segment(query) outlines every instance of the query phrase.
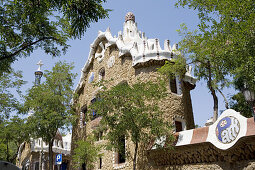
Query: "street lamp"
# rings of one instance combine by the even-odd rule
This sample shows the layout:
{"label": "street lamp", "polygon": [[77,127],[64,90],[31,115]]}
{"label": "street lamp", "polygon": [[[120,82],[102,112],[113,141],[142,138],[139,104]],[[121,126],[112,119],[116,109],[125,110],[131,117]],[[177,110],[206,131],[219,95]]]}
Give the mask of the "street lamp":
{"label": "street lamp", "polygon": [[252,112],[254,119],[254,123],[255,121],[255,97],[254,92],[250,90],[245,86],[243,90],[242,91],[243,94],[245,98],[246,102],[250,104]]}

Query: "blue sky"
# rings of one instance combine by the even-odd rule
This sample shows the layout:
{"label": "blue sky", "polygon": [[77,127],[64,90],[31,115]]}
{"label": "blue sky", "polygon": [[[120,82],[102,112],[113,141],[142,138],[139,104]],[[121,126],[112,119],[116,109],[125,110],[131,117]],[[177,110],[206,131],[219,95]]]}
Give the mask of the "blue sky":
{"label": "blue sky", "polygon": [[[97,23],[92,23],[82,39],[71,40],[67,43],[71,45],[66,54],[60,57],[54,58],[46,54],[41,50],[37,50],[29,57],[20,59],[13,64],[14,70],[23,70],[24,80],[28,82],[23,89],[25,90],[31,87],[34,80],[34,72],[39,67],[35,64],[40,60],[42,60],[44,64],[41,70],[50,70],[56,61],[65,60],[68,62],[74,62],[75,69],[74,70],[78,75],[75,81],[75,87],[80,79],[80,72],[87,59],[89,52],[91,43],[93,42],[97,35],[99,30],[104,31],[109,27],[111,31],[112,35],[117,35],[118,31],[122,31],[124,20],[126,13],[130,11],[135,15],[139,30],[146,33],[144,34],[149,38],[158,38],[162,47],[165,39],[169,39],[172,45],[179,42],[181,39],[176,31],[180,26],[181,23],[185,23],[189,29],[195,30],[199,21],[195,11],[181,8],[177,8],[174,6],[175,0],[110,0],[104,4],[104,8],[112,9],[108,19],[101,20]],[[213,101],[204,81],[197,82],[196,88],[191,93],[195,123],[201,126],[203,126],[207,119],[213,116]],[[219,101],[219,110],[225,110],[223,98],[218,93]],[[226,89],[222,92],[227,96],[233,93],[233,89]]]}

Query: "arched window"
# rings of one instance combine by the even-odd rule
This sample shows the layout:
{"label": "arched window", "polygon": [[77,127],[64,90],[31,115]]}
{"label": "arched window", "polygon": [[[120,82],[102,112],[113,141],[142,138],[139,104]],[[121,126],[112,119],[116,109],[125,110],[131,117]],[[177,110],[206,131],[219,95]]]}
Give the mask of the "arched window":
{"label": "arched window", "polygon": [[104,80],[105,76],[105,68],[103,66],[99,71],[99,81]]}
{"label": "arched window", "polygon": [[87,106],[83,106],[81,109],[80,116],[80,128],[83,128],[84,125],[86,125],[86,120],[85,122],[86,118],[87,110]]}
{"label": "arched window", "polygon": [[[92,120],[93,120],[98,117],[97,112],[96,114],[96,110],[92,110]],[[91,101],[91,104],[95,103],[98,99],[99,101],[99,98],[95,98],[97,97],[93,98]]]}

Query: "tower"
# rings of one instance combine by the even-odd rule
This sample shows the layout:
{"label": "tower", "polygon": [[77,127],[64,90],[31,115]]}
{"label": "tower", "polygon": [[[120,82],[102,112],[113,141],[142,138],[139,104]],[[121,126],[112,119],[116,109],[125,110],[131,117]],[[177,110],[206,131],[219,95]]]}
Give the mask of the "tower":
{"label": "tower", "polygon": [[43,66],[42,60],[41,60],[36,64],[39,66],[37,70],[36,72],[35,70],[35,85],[39,85],[41,80],[41,78],[43,74],[43,72],[41,70],[42,64]]}
{"label": "tower", "polygon": [[[90,50],[87,61],[82,69],[80,80],[75,91],[79,96],[76,102],[80,105],[75,109],[80,118],[72,130],[72,152],[77,146],[74,145],[75,141],[83,139],[88,135],[93,135],[97,136],[97,140],[95,144],[102,144],[108,142],[99,136],[105,133],[99,126],[102,118],[87,108],[97,100],[97,95],[102,89],[93,85],[93,82],[98,82],[103,79],[107,81],[111,80],[111,87],[124,82],[131,85],[136,83],[137,80],[145,82],[149,81],[156,82],[157,78],[161,76],[157,71],[166,61],[174,62],[174,59],[180,54],[177,44],[170,46],[170,40],[164,40],[164,48],[160,47],[159,39],[148,39],[143,32],[138,30],[137,24],[133,13],[129,12],[125,17],[125,21],[123,25],[123,31],[119,31],[117,36],[112,36],[109,27],[105,32],[99,31],[98,35],[90,46]],[[176,76],[166,83],[167,93],[166,99],[160,102],[160,108],[164,117],[164,120],[173,124],[175,133],[176,132],[194,128],[194,123],[190,91],[195,87],[196,79],[190,75],[190,68],[183,78]],[[101,150],[104,155],[94,164],[103,169],[132,169],[132,164],[130,159],[123,159],[122,154],[117,151],[113,151]],[[129,137],[119,140],[122,144],[122,151],[129,153],[134,147]],[[147,162],[140,161],[139,164],[140,169],[149,169]],[[138,158],[142,161],[142,156]]]}

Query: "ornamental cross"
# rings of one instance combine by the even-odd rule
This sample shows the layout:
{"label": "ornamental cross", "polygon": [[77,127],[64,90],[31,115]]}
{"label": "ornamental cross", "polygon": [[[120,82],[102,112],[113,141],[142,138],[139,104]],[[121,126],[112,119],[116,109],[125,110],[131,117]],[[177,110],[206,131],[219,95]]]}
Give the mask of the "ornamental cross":
{"label": "ornamental cross", "polygon": [[36,64],[39,65],[38,70],[36,71],[41,71],[42,64],[43,65],[45,65],[41,62],[43,61],[41,60]]}

